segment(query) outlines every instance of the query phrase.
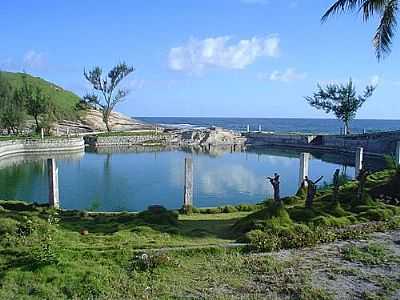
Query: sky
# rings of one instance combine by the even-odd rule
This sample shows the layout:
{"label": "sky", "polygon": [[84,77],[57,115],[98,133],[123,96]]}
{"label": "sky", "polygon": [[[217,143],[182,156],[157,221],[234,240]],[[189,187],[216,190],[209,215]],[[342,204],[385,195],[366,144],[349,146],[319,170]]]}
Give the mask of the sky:
{"label": "sky", "polygon": [[0,69],[10,71],[25,71],[55,83],[82,96],[91,90],[83,76],[83,70],[99,65],[106,72],[116,64],[123,61],[135,67],[135,71],[122,84],[131,91],[127,99],[115,109],[131,116],[249,117],[325,118],[326,114],[309,106],[303,98],[312,94],[318,83],[344,83],[351,77],[361,93],[367,83],[377,85],[375,93],[358,113],[357,118],[386,119],[399,119],[400,63],[400,37],[395,38],[391,55],[381,62],[377,62],[371,40],[378,20],[364,23],[357,13],[337,16],[322,25],[319,18],[334,0],[117,0],[109,1],[87,0],[1,0],[0,12],[1,41],[0,46]]}

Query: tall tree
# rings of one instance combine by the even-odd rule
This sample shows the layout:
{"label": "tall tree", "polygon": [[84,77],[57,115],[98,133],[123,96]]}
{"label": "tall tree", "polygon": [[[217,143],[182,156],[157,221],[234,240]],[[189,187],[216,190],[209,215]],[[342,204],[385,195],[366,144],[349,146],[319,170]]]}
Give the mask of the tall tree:
{"label": "tall tree", "polygon": [[7,130],[8,134],[12,133],[17,134],[20,128],[23,124],[26,116],[24,108],[23,103],[17,96],[15,91],[13,91],[11,87],[7,81],[0,75],[0,128],[3,128]]}
{"label": "tall tree", "polygon": [[333,112],[337,118],[344,123],[344,133],[346,136],[349,131],[349,124],[352,119],[354,119],[359,108],[363,105],[367,98],[371,97],[376,87],[369,85],[365,88],[363,95],[356,95],[356,90],[351,78],[347,84],[329,84],[324,88],[318,84],[318,90],[310,97],[305,97],[309,104],[315,108],[324,110],[327,113]]}
{"label": "tall tree", "polygon": [[39,132],[41,128],[47,125],[49,119],[54,113],[53,106],[50,97],[44,93],[44,91],[38,86],[33,86],[24,76],[22,86],[17,92],[17,98],[24,103],[27,113],[33,117],[35,121],[36,127],[36,132]]}
{"label": "tall tree", "polygon": [[103,115],[103,120],[109,133],[112,129],[109,123],[109,118],[111,113],[117,104],[123,101],[130,91],[123,88],[117,88],[121,81],[134,71],[133,67],[129,66],[125,63],[118,63],[113,69],[108,72],[107,76],[102,77],[102,70],[100,67],[96,67],[89,71],[84,70],[84,77],[92,84],[94,91],[92,94],[88,94],[84,96],[84,100],[88,103],[97,105],[101,107]]}
{"label": "tall tree", "polygon": [[322,22],[325,22],[330,16],[347,11],[358,11],[362,13],[364,21],[369,21],[371,17],[378,16],[379,18],[379,24],[373,38],[373,42],[378,60],[382,59],[386,55],[390,53],[392,41],[397,25],[397,17],[399,10],[399,0],[337,0],[326,12],[322,17]]}

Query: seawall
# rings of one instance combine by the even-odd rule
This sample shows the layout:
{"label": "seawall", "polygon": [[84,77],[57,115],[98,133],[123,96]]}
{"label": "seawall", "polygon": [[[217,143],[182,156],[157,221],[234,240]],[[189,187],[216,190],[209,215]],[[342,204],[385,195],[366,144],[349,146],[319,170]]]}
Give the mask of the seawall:
{"label": "seawall", "polygon": [[14,140],[0,141],[0,158],[5,158],[3,157],[24,154],[47,153],[79,152],[83,152],[85,147],[83,137],[75,137],[73,138],[51,138],[42,140],[38,139],[28,139],[24,140],[22,139]]}
{"label": "seawall", "polygon": [[177,141],[174,135],[167,134],[161,133],[163,134],[157,134],[135,135],[117,135],[113,136],[89,135],[84,137],[85,143],[92,147],[102,147],[121,146],[144,145],[163,145],[176,143]]}
{"label": "seawall", "polygon": [[364,147],[364,152],[368,155],[375,155],[379,156],[388,155],[394,155],[396,152],[396,146],[400,139],[400,131],[393,131],[391,132],[369,133],[364,134],[343,136],[344,135],[322,135],[300,134],[279,134],[256,132],[244,133],[244,135],[247,139],[247,145],[256,146],[266,146],[289,147],[307,149],[311,149],[327,151],[344,152],[355,152],[358,147]]}

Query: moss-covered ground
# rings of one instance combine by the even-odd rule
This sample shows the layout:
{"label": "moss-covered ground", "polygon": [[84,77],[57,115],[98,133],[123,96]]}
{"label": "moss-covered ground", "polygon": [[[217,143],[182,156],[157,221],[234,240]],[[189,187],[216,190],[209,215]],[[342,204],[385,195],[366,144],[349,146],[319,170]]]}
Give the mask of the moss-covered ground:
{"label": "moss-covered ground", "polygon": [[[394,204],[399,192],[399,173],[394,169],[370,175],[361,202],[357,197],[357,182],[351,181],[341,185],[337,204],[332,202],[332,189],[328,187],[318,191],[312,210],[304,208],[304,195],[300,191],[297,196],[285,198],[282,206],[269,201],[260,206],[244,206],[197,210],[192,215],[180,215],[176,212],[161,209],[136,213],[89,213],[81,211],[57,211],[44,206],[8,201],[0,201],[0,299],[241,299],[337,299],[342,285],[333,290],[326,283],[335,276],[346,282],[344,277],[365,282],[373,283],[375,290],[365,285],[352,292],[355,299],[372,299],[371,297],[393,297],[399,290],[399,270],[394,267],[389,276],[385,273],[388,266],[398,266],[397,236],[391,239],[391,249],[387,249],[378,242],[374,241],[365,245],[354,242],[360,238],[367,239],[372,232],[397,232],[400,226],[399,207]],[[294,248],[305,249],[310,246],[317,247],[312,250],[292,250],[297,251],[309,251],[303,260],[297,255],[289,255],[285,252],[265,253],[282,249]],[[374,278],[363,273],[365,268],[379,268],[385,266]],[[327,279],[323,282],[315,281],[315,275],[318,268],[322,269]],[[323,263],[332,254],[337,265]],[[327,256],[323,251],[338,249]],[[328,249],[320,248],[324,243],[330,243]]]}

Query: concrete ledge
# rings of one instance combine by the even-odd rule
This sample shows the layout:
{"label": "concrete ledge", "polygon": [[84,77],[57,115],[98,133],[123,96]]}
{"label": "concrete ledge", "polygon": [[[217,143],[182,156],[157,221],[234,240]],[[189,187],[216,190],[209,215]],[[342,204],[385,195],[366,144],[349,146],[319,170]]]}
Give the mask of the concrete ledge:
{"label": "concrete ledge", "polygon": [[101,147],[120,146],[124,146],[154,144],[170,144],[174,143],[172,135],[162,134],[150,134],[148,135],[127,135],[103,136],[89,135],[84,137],[85,143],[92,147]]}
{"label": "concrete ledge", "polygon": [[84,151],[84,141],[82,137],[76,138],[59,138],[39,140],[20,140],[0,141],[0,159],[10,155],[13,156],[20,154],[45,153],[75,152]]}

